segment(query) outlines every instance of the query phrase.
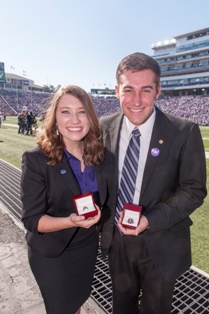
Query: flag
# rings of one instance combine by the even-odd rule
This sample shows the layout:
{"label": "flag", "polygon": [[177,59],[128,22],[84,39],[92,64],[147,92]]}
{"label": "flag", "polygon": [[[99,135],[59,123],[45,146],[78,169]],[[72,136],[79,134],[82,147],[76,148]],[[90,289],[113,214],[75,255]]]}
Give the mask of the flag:
{"label": "flag", "polygon": [[11,68],[13,71],[15,69],[12,65]]}
{"label": "flag", "polygon": [[23,69],[23,76],[27,76],[26,73],[25,69],[24,71]]}
{"label": "flag", "polygon": [[105,82],[104,85],[105,86],[106,86]]}

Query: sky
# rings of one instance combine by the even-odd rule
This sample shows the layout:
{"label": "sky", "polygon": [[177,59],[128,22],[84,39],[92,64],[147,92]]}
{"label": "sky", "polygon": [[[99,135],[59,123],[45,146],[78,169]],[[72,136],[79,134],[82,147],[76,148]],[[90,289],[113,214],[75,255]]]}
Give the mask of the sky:
{"label": "sky", "polygon": [[138,51],[153,56],[155,52],[150,48],[151,44],[170,39],[178,35],[204,28],[209,27],[209,0],[151,0],[147,1],[137,0],[39,0],[0,0],[0,62],[5,62],[5,73],[12,73],[23,76],[34,81],[34,83],[41,86],[46,85],[77,85],[89,92],[91,88],[114,88],[116,82],[115,75],[116,69],[121,59],[127,55]]}

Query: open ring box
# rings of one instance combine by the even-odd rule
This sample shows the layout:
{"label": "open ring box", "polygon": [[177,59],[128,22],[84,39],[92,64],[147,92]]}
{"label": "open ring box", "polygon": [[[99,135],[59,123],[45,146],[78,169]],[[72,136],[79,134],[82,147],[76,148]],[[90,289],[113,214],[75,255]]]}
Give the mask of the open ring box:
{"label": "open ring box", "polygon": [[79,215],[85,216],[85,218],[93,217],[93,216],[97,215],[98,212],[94,204],[94,198],[92,192],[85,192],[87,193],[77,195],[73,197],[74,204],[78,214]]}
{"label": "open ring box", "polygon": [[121,223],[123,227],[131,229],[135,229],[139,224],[142,212],[142,206],[135,205],[131,204],[124,204],[123,209],[123,216],[122,223]]}

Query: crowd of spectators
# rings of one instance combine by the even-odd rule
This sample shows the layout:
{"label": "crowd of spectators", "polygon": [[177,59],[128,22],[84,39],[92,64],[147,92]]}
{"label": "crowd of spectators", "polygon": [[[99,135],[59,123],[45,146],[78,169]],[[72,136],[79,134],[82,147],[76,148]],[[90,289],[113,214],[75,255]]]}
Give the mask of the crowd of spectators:
{"label": "crowd of spectators", "polygon": [[37,116],[39,116],[48,107],[49,101],[51,98],[51,94],[46,92],[41,92],[43,93],[38,92],[24,91],[19,90],[13,91],[15,90],[8,91],[4,90],[0,90],[0,107],[1,111],[5,113],[7,116],[16,114],[16,115],[20,113],[21,112],[23,107],[27,107],[27,111],[31,111]]}
{"label": "crowd of spectators", "polygon": [[96,96],[92,96],[92,100],[98,117],[105,116],[103,115],[108,115],[119,112],[121,111],[120,106],[119,100],[115,97],[106,97],[108,98]]}
{"label": "crowd of spectators", "polygon": [[209,124],[209,95],[202,95],[200,96],[195,96],[197,97],[192,96],[170,97],[159,98],[155,103],[162,111],[173,114],[173,115],[188,119],[198,124],[199,125],[203,125],[208,126]]}
{"label": "crowd of spectators", "polygon": [[[167,97],[161,97],[155,101],[156,106],[165,112],[184,118],[191,120],[199,125],[203,125],[208,126],[209,124],[209,96],[203,95],[199,96],[189,96]],[[114,97],[110,98],[92,97],[95,108],[98,116],[107,115],[118,112],[120,112],[120,107],[119,100]]]}
{"label": "crowd of spectators", "polygon": [[[201,95],[199,96],[194,96],[160,97],[155,103],[162,111],[191,120],[199,125],[209,125],[209,95]],[[23,91],[10,91],[0,90],[0,109],[4,114],[9,115],[14,115],[15,111],[17,114],[21,112],[23,106],[26,106],[28,111],[32,111],[36,117],[41,117],[47,108],[49,104],[52,94],[48,93],[43,93]],[[109,115],[121,111],[119,101],[116,97],[109,97],[91,96],[95,107],[96,112],[99,117],[103,115]]]}

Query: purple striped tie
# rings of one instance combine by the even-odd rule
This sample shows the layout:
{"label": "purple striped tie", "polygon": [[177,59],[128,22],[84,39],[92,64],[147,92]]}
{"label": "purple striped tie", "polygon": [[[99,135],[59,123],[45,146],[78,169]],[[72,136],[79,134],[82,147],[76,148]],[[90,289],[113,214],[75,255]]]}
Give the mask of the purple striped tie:
{"label": "purple striped tie", "polygon": [[[118,194],[118,196],[116,208],[115,223],[118,228],[119,215],[123,208],[124,203],[128,203],[132,205],[135,191],[136,182],[138,167],[140,148],[140,132],[136,126],[132,132],[132,136],[128,145],[124,161],[119,189]],[[118,231],[122,234],[120,230]]]}

